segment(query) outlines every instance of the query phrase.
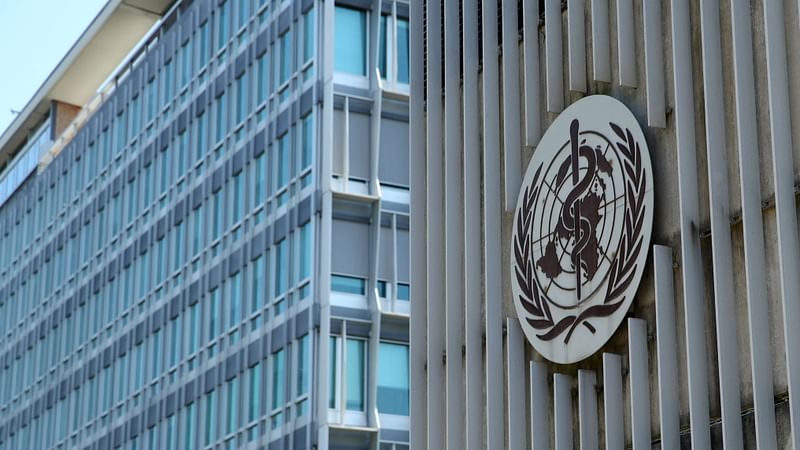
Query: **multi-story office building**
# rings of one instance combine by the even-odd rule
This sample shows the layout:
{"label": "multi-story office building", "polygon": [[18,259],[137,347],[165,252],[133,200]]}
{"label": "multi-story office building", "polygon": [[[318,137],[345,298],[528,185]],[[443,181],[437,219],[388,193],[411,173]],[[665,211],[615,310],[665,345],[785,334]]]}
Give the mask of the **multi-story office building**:
{"label": "multi-story office building", "polygon": [[408,245],[408,5],[400,1],[228,0],[110,0],[0,140],[0,449],[164,449],[227,448],[400,450],[408,448],[408,316],[410,311]]}
{"label": "multi-story office building", "polygon": [[411,321],[412,445],[415,450],[468,449],[800,449],[800,244],[797,209],[800,169],[800,3],[786,0],[429,0],[411,3],[411,28],[424,30],[411,38],[411,286],[415,304]]}

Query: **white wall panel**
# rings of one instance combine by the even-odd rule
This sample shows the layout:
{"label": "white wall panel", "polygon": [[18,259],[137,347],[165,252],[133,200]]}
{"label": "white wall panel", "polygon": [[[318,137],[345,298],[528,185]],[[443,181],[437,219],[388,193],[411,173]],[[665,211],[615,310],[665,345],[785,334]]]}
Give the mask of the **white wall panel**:
{"label": "white wall panel", "polygon": [[608,0],[592,0],[591,7],[592,51],[593,76],[595,81],[611,82],[611,74],[609,20],[609,9]]}
{"label": "white wall panel", "polygon": [[662,447],[666,449],[671,448],[679,448],[680,444],[679,413],[678,399],[676,395],[678,391],[677,348],[672,249],[666,246],[654,245],[653,250],[653,257],[655,280],[656,325],[658,376],[659,414]]}
{"label": "white wall panel", "polygon": [[[499,113],[499,78],[497,44],[497,0],[488,0],[483,3],[482,13],[483,57],[483,162],[484,260],[484,283],[486,342],[486,349],[502,349],[501,289],[501,244],[500,237],[502,205],[501,200],[501,183]],[[503,413],[503,356],[501,351],[486,351],[486,436],[487,448],[503,448],[504,438]]]}
{"label": "white wall panel", "polygon": [[562,41],[561,0],[545,0],[545,45],[546,67],[547,99],[547,111],[557,113],[561,111],[564,107],[563,71],[562,58]]}
{"label": "white wall panel", "polygon": [[[444,136],[442,132],[443,122],[442,100],[439,94],[442,90],[441,73],[441,64],[428,64],[427,85],[427,127],[427,214],[426,247],[429,273],[444,274],[445,265],[444,250],[441,244],[444,237],[443,197],[444,191],[443,150]],[[428,321],[427,328],[428,346],[427,385],[427,449],[445,449],[444,435],[446,410],[444,405],[445,377],[442,357],[445,353],[445,310],[444,306],[445,290],[442,276],[428,277],[427,298],[438,299],[427,304]],[[431,61],[443,61],[440,46],[442,29],[441,24],[440,0],[432,0],[427,3],[427,48],[428,56]]]}
{"label": "white wall panel", "polygon": [[731,39],[733,50],[733,66],[736,112],[736,133],[739,167],[745,265],[746,289],[748,312],[748,321],[755,421],[757,446],[762,449],[777,448],[772,373],[772,351],[770,347],[769,316],[767,301],[766,259],[764,245],[763,223],[761,207],[760,165],[758,155],[756,123],[755,88],[752,46],[752,24],[750,14],[750,2],[746,0],[731,0]]}
{"label": "white wall panel", "polygon": [[[467,33],[463,36],[464,46],[463,54],[464,76],[463,88],[464,196],[464,240],[465,282],[466,380],[466,449],[477,450],[482,448],[484,436],[483,429],[483,385],[485,377],[483,371],[483,338],[481,276],[482,271],[481,258],[481,202],[468,200],[479,199],[481,195],[480,138],[478,75],[478,44],[477,33]],[[465,0],[462,11],[464,28],[478,30],[477,6],[477,0]]]}
{"label": "white wall panel", "polygon": [[788,79],[783,2],[764,0],[764,20],[771,142],[778,244],[784,327],[784,337],[792,442],[794,448],[800,448],[800,355],[797,350],[800,346],[800,303],[797,296],[800,291],[800,279],[795,272],[800,265],[800,244],[798,240],[797,220],[794,187],[795,180],[790,122]]}
{"label": "white wall panel", "polygon": [[523,5],[523,31],[524,37],[523,46],[524,68],[523,78],[525,89],[524,101],[525,111],[525,146],[535,146],[538,142],[541,135],[541,116],[539,103],[541,92],[540,84],[539,29],[539,1],[525,1]]}
{"label": "white wall panel", "polygon": [[598,429],[597,406],[596,377],[594,371],[588,370],[578,370],[578,377],[579,435],[579,445],[581,450],[594,450],[598,449]]}
{"label": "white wall panel", "polygon": [[568,22],[568,43],[569,83],[571,91],[584,93],[586,90],[586,64],[584,12],[584,0],[568,0],[567,14]]}
{"label": "white wall panel", "polygon": [[671,0],[672,24],[672,38],[675,131],[678,160],[678,174],[683,290],[684,314],[686,333],[687,380],[688,384],[692,449],[705,450],[710,449],[708,383],[708,375],[706,345],[707,334],[705,318],[702,267],[698,229],[699,215],[696,160],[694,103],[692,72],[690,14],[688,0]]}
{"label": "white wall panel", "polygon": [[603,394],[605,449],[619,449],[623,448],[625,440],[623,426],[623,408],[622,379],[622,360],[619,354],[603,353],[603,382],[604,390]]}
{"label": "white wall panel", "polygon": [[722,432],[725,449],[742,449],[742,432],[738,369],[738,340],[736,326],[735,296],[733,286],[733,275],[728,187],[725,129],[723,81],[718,0],[705,0],[700,4],[704,95],[709,196],[711,224],[714,300],[716,316],[717,356],[722,422]]}
{"label": "white wall panel", "polygon": [[650,126],[662,128],[666,127],[665,94],[664,89],[664,55],[663,51],[664,39],[662,32],[661,0],[648,0],[642,2],[644,30],[644,59],[646,83],[648,122]]}
{"label": "white wall panel", "polygon": [[617,39],[619,84],[628,87],[637,87],[636,73],[638,64],[636,60],[635,45],[634,9],[633,4],[633,0],[616,0]]}
{"label": "white wall panel", "polygon": [[651,448],[650,416],[650,396],[647,342],[647,322],[641,319],[628,318],[628,337],[630,376],[630,410],[633,450],[643,450]]}

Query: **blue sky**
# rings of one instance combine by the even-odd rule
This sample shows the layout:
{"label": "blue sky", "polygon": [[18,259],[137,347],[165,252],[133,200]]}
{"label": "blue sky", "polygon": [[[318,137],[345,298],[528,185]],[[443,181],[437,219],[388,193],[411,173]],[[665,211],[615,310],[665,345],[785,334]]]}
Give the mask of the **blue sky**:
{"label": "blue sky", "polygon": [[0,0],[0,135],[5,131],[15,117],[10,110],[22,110],[37,90],[105,4],[107,0]]}

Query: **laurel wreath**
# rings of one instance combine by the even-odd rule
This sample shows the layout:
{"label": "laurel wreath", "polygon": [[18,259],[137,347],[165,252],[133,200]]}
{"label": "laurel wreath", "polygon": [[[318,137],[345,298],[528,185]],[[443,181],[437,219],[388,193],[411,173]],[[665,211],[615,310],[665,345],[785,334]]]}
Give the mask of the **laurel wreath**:
{"label": "laurel wreath", "polygon": [[622,167],[628,177],[625,184],[625,197],[628,204],[625,213],[623,234],[617,252],[617,257],[611,267],[604,302],[587,308],[578,314],[568,315],[555,322],[547,300],[542,297],[542,289],[535,276],[531,254],[533,247],[533,238],[529,232],[534,216],[534,203],[540,188],[538,181],[542,167],[535,172],[532,183],[525,188],[520,213],[516,219],[514,244],[515,275],[520,289],[519,301],[528,315],[524,320],[540,333],[536,336],[545,341],[552,341],[566,332],[564,343],[568,343],[574,331],[581,324],[592,333],[597,332],[590,319],[610,316],[625,302],[624,292],[633,281],[636,273],[638,256],[642,250],[643,238],[641,233],[646,212],[645,197],[647,182],[646,175],[642,162],[640,146],[629,129],[622,130],[617,124],[609,123],[612,131],[622,140],[616,144],[622,158]]}

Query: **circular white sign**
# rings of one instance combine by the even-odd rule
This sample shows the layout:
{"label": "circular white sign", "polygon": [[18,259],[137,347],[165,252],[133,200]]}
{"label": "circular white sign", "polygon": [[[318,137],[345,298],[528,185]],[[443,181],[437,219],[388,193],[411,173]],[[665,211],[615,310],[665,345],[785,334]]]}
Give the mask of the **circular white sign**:
{"label": "circular white sign", "polygon": [[540,354],[552,362],[565,364],[577,362],[593,354],[604,345],[620,324],[632,302],[643,273],[651,237],[653,217],[653,186],[651,162],[646,141],[637,120],[623,104],[612,97],[597,95],[579,100],[562,112],[545,133],[533,154],[520,190],[514,217],[511,254],[512,290],[516,310],[527,339]]}

